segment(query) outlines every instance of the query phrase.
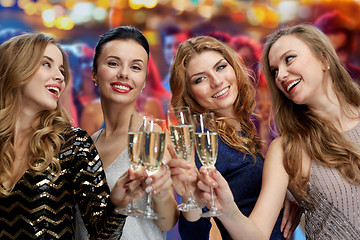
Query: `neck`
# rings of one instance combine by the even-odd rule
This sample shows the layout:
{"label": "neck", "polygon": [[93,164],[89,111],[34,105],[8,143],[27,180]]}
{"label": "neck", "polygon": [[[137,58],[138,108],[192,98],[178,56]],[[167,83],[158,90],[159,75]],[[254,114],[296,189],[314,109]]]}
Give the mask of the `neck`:
{"label": "neck", "polygon": [[102,103],[102,107],[103,111],[105,126],[105,130],[104,134],[107,136],[112,135],[119,133],[127,132],[128,130],[129,123],[131,114],[136,111],[135,105],[134,103],[127,105],[121,106],[117,105],[112,107],[106,104]]}

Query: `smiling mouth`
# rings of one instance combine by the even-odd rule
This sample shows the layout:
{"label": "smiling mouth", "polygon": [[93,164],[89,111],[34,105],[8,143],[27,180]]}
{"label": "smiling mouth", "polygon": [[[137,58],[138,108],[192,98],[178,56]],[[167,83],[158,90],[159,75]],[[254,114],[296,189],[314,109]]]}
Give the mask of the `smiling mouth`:
{"label": "smiling mouth", "polygon": [[288,92],[290,92],[301,80],[302,79],[297,79],[299,80],[296,80],[287,85],[286,90]]}
{"label": "smiling mouth", "polygon": [[48,91],[49,91],[57,96],[59,96],[60,92],[60,89],[56,87],[51,86],[47,86],[49,87],[46,87]]}
{"label": "smiling mouth", "polygon": [[230,87],[227,87],[225,88],[219,92],[213,95],[212,98],[216,98],[220,97],[225,94],[229,91]]}
{"label": "smiling mouth", "polygon": [[112,84],[112,88],[113,87],[120,90],[124,90],[128,91],[132,89],[132,88],[124,86],[125,85]]}

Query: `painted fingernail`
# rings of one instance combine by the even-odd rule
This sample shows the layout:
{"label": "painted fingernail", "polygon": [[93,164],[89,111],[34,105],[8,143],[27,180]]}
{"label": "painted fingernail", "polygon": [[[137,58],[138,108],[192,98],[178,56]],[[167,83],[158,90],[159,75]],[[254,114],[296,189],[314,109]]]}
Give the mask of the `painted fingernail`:
{"label": "painted fingernail", "polygon": [[147,178],[145,182],[147,183],[145,184],[149,184],[154,181],[153,180],[150,176],[149,178]]}
{"label": "painted fingernail", "polygon": [[147,186],[149,187],[146,187],[145,191],[148,193],[150,193],[153,189],[153,187],[151,186]]}

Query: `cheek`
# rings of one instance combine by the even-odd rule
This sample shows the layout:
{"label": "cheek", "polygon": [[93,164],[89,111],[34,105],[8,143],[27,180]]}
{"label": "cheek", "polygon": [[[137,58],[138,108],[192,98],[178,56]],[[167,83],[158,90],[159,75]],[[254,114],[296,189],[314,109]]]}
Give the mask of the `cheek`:
{"label": "cheek", "polygon": [[200,99],[200,102],[203,97],[203,95],[202,91],[203,92],[202,88],[195,85],[191,85],[190,90],[189,88],[190,92],[190,94],[198,103]]}

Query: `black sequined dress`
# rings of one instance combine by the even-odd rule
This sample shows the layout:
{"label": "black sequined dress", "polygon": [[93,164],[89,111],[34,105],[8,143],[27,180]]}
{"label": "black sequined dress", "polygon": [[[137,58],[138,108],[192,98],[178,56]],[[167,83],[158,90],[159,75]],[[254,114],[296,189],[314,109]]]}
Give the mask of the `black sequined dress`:
{"label": "black sequined dress", "polygon": [[74,239],[75,219],[75,206],[77,202],[84,216],[84,220],[92,239],[120,239],[125,221],[125,217],[113,214],[113,206],[109,200],[110,191],[105,178],[105,174],[95,146],[86,132],[77,128],[70,128],[64,135],[65,140],[58,155],[62,171],[57,181],[52,181],[53,176],[50,172],[39,173],[28,169],[8,196],[0,195],[0,239],[40,239],[44,240],[59,239],[69,240]]}

